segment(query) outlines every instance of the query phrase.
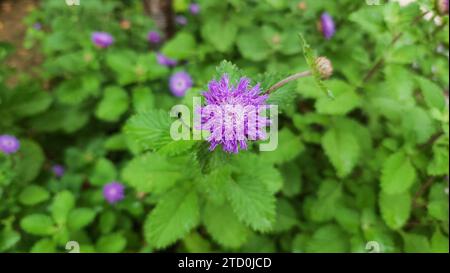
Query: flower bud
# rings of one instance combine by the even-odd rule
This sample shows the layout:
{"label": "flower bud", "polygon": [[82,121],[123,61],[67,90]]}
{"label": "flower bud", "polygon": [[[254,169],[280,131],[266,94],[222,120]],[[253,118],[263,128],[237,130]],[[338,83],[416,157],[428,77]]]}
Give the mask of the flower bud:
{"label": "flower bud", "polygon": [[331,61],[325,57],[318,57],[315,62],[315,64],[322,78],[325,79],[329,78],[332,74],[333,73],[333,69]]}
{"label": "flower bud", "polygon": [[449,0],[436,0],[436,8],[437,12],[441,15],[448,15],[449,13]]}

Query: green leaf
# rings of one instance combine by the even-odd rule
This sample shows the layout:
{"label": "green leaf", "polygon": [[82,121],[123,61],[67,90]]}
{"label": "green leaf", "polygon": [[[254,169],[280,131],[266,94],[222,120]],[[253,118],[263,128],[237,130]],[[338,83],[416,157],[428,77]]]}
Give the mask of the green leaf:
{"label": "green leaf", "polygon": [[277,232],[283,232],[288,231],[298,224],[298,217],[296,213],[295,208],[285,199],[278,199],[277,205],[276,208],[277,212],[276,213],[276,220],[274,226],[274,231]]}
{"label": "green leaf", "polygon": [[135,87],[132,91],[132,94],[133,108],[135,112],[142,112],[147,111],[155,107],[155,99],[151,89],[146,87],[141,86],[137,86],[139,87]]}
{"label": "green leaf", "polygon": [[431,251],[430,243],[428,240],[428,238],[422,235],[411,233],[404,233],[402,235],[404,242],[404,251],[407,253],[430,253]]}
{"label": "green leaf", "polygon": [[326,154],[337,171],[337,175],[340,177],[345,177],[350,174],[353,169],[357,163],[360,155],[360,149],[358,141],[352,132],[347,130],[341,126],[337,126],[332,128],[326,132],[322,139],[322,146]]}
{"label": "green leaf", "polygon": [[305,203],[305,208],[309,210],[309,214],[312,221],[317,222],[322,222],[329,221],[335,217],[339,208],[340,203],[342,199],[342,185],[334,180],[327,180],[322,182],[320,186],[317,194],[317,198],[311,203],[309,208]]}
{"label": "green leaf", "polygon": [[116,224],[117,220],[117,218],[114,212],[110,210],[109,210],[102,213],[99,220],[99,228],[103,234],[105,234],[111,232],[114,228]]}
{"label": "green leaf", "polygon": [[307,243],[306,248],[307,252],[318,253],[339,253],[348,252],[350,247],[349,241],[347,236],[338,226],[334,225],[328,225],[322,227],[315,231],[312,237]]}
{"label": "green leaf", "polygon": [[177,164],[175,160],[169,161],[166,157],[153,153],[148,153],[135,158],[129,162],[123,170],[122,175],[124,181],[140,192],[151,192],[160,193],[168,189],[174,185],[177,180],[183,177],[182,168],[184,162]]}
{"label": "green leaf", "polygon": [[188,187],[179,187],[168,193],[159,201],[157,205],[147,217],[144,224],[144,234],[147,242],[156,248],[165,248],[186,235],[199,223],[199,206],[197,194],[193,191],[186,188]]}
{"label": "green leaf", "polygon": [[53,234],[56,230],[56,228],[51,218],[48,216],[44,214],[30,214],[32,215],[28,215],[21,219],[20,224],[21,228],[26,232],[30,234],[36,235],[45,236]]}
{"label": "green leaf", "polygon": [[417,80],[420,87],[426,103],[428,107],[432,108],[436,108],[441,111],[444,111],[446,107],[445,97],[442,88],[441,88],[433,82],[427,79],[427,78],[417,76],[416,79]]}
{"label": "green leaf", "polygon": [[89,208],[76,208],[70,212],[68,217],[67,224],[70,230],[75,231],[80,230],[91,223],[94,219],[96,215],[95,211]]}
{"label": "green leaf", "polygon": [[104,235],[100,237],[96,243],[96,251],[102,253],[117,253],[121,252],[125,249],[127,242],[126,238],[122,235],[119,233],[114,233],[112,234]]}
{"label": "green leaf", "polygon": [[173,121],[170,117],[168,112],[161,110],[152,110],[139,113],[131,117],[126,124],[124,129],[126,134],[134,141],[140,144],[145,149],[159,149],[172,142],[174,142],[170,135],[170,126]]}
{"label": "green leaf", "polygon": [[263,232],[271,230],[275,219],[275,198],[272,194],[261,181],[241,176],[235,180],[230,180],[227,186],[227,198],[230,200],[232,208],[240,220],[255,230]]}
{"label": "green leaf", "polygon": [[421,108],[416,107],[412,107],[412,108],[405,110],[402,117],[402,131],[406,139],[419,144],[424,143],[436,132],[436,128],[430,115],[426,111]]}
{"label": "green leaf", "polygon": [[217,50],[221,52],[225,52],[229,50],[233,44],[235,40],[238,28],[234,20],[228,20],[222,16],[213,14],[212,16],[208,16],[202,25],[201,32],[203,38],[214,46]]}
{"label": "green leaf", "polygon": [[393,154],[387,158],[383,165],[381,179],[381,185],[382,191],[388,194],[397,194],[407,192],[410,188],[414,182],[416,178],[416,172],[408,157],[402,150]]}
{"label": "green leaf", "polygon": [[51,213],[53,218],[58,225],[65,224],[70,211],[74,208],[75,204],[75,198],[71,192],[67,191],[63,191],[61,192],[60,192],[54,197],[53,202],[50,208]]}
{"label": "green leaf", "polygon": [[244,58],[254,61],[261,61],[267,58],[271,52],[269,45],[267,44],[258,28],[250,28],[245,30],[238,34],[237,41],[237,45],[240,52]]}
{"label": "green leaf", "polygon": [[337,80],[331,80],[327,82],[334,95],[335,100],[331,100],[327,97],[321,97],[317,100],[315,105],[317,112],[322,114],[341,115],[345,115],[361,105],[361,100],[359,96],[355,93],[355,88],[351,86],[347,83],[343,81]]}
{"label": "green leaf", "polygon": [[9,227],[5,227],[0,233],[0,252],[4,252],[9,249],[13,247],[19,242],[21,237],[20,233],[14,230]]}
{"label": "green leaf", "polygon": [[295,158],[304,150],[304,146],[299,136],[296,135],[286,128],[284,128],[279,132],[278,139],[278,145],[276,150],[262,153],[262,157],[269,162],[276,164],[280,164],[291,161]]}
{"label": "green leaf", "polygon": [[18,183],[22,183],[24,184],[33,181],[39,174],[41,170],[42,166],[44,162],[44,154],[41,147],[35,142],[31,140],[21,140],[21,146],[18,152],[21,159],[17,161],[15,166],[17,174],[15,179]]}
{"label": "green leaf", "polygon": [[210,202],[205,206],[203,218],[203,221],[208,232],[216,242],[223,246],[227,248],[237,248],[243,245],[246,241],[249,234],[248,228],[242,223],[238,219],[238,218],[229,205],[230,204],[216,205]]}
{"label": "green leaf", "polygon": [[113,162],[105,158],[101,158],[99,159],[98,159],[92,171],[90,176],[90,180],[91,184],[99,186],[101,186],[114,180],[117,178],[117,172]]}
{"label": "green leaf", "polygon": [[401,228],[406,223],[410,216],[411,210],[411,197],[409,193],[393,194],[389,194],[381,192],[379,199],[379,204],[381,212],[382,217],[387,226],[392,229],[397,230]]}
{"label": "green leaf", "polygon": [[123,89],[116,86],[108,87],[104,90],[104,95],[102,99],[97,106],[95,113],[96,117],[100,119],[105,121],[112,122],[117,121],[121,116],[128,108],[129,100],[127,92]]}
{"label": "green leaf", "polygon": [[23,189],[19,196],[19,200],[22,204],[30,206],[46,201],[49,197],[50,195],[48,191],[44,188],[40,186],[32,185],[30,185]]}
{"label": "green leaf", "polygon": [[196,45],[195,38],[189,32],[179,31],[172,39],[165,43],[162,49],[162,53],[170,58],[179,59],[187,59],[196,55]]}
{"label": "green leaf", "polygon": [[56,251],[56,245],[54,241],[50,239],[46,238],[45,238],[36,242],[32,247],[30,251],[32,253],[55,253]]}
{"label": "green leaf", "polygon": [[437,253],[449,253],[449,238],[443,234],[441,233],[439,229],[437,229],[434,233],[431,239],[431,248],[432,252]]}

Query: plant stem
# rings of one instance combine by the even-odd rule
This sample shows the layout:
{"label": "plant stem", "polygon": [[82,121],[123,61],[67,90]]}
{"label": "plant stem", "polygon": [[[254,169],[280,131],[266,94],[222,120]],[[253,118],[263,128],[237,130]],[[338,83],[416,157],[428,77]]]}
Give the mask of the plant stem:
{"label": "plant stem", "polygon": [[296,80],[300,78],[307,77],[312,75],[312,72],[310,71],[304,71],[292,75],[278,82],[270,87],[264,94],[269,94],[274,91],[280,88],[290,82]]}

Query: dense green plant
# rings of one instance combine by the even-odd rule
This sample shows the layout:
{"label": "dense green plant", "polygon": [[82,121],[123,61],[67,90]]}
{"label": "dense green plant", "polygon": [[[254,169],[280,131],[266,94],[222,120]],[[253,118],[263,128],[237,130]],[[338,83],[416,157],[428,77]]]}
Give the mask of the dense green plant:
{"label": "dense green plant", "polygon": [[[448,252],[448,154],[449,144],[448,121],[448,17],[435,14],[435,1],[421,0],[404,7],[395,2],[367,5],[364,1],[200,0],[200,15],[188,14],[189,0],[174,0],[175,13],[187,15],[188,25],[176,27],[176,33],[159,46],[149,44],[145,35],[156,28],[151,19],[145,15],[140,1],[82,1],[80,6],[68,7],[60,0],[46,0],[25,19],[29,27],[25,45],[40,51],[45,61],[35,69],[35,77],[24,75],[18,85],[11,87],[5,81],[13,72],[3,66],[0,70],[0,132],[18,136],[21,144],[19,151],[10,155],[0,154],[0,251],[37,252],[63,251],[68,241],[78,241],[82,252],[145,252],[161,250],[197,252],[223,251],[254,252],[367,252],[366,244],[376,242],[384,252]],[[326,56],[333,62],[334,73],[330,80],[320,82],[317,75],[292,82],[270,94],[269,102],[279,106],[279,145],[274,152],[259,152],[255,144],[237,154],[227,154],[219,148],[211,152],[206,141],[174,141],[169,136],[170,127],[178,118],[170,118],[169,111],[176,103],[192,106],[192,98],[205,90],[209,81],[226,73],[234,80],[245,74],[265,90],[287,75],[314,68],[313,58],[297,34],[302,32],[317,55]],[[169,92],[168,78],[175,71],[188,71],[195,84],[182,99],[175,97]],[[112,205],[102,197],[103,186],[113,180],[125,184],[125,199]],[[315,25],[324,10],[333,16],[338,30],[330,40],[325,39]],[[107,48],[96,48],[90,39],[94,31],[106,31],[114,36],[114,43]],[[155,55],[159,52],[179,62],[173,69],[159,64]],[[50,168],[55,164],[64,164],[65,174],[57,177]],[[0,59],[4,59],[12,48],[3,42],[0,46]],[[42,28],[32,27],[36,23],[42,24]]]}

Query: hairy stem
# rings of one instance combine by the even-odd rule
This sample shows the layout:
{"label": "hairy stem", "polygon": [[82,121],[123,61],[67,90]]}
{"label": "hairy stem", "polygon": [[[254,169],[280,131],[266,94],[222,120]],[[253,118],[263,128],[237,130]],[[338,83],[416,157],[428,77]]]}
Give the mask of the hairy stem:
{"label": "hairy stem", "polygon": [[300,78],[307,77],[312,75],[312,72],[310,71],[303,71],[305,72],[300,72],[292,75],[278,82],[270,87],[264,94],[269,94],[274,91],[280,88],[290,82],[296,80]]}

